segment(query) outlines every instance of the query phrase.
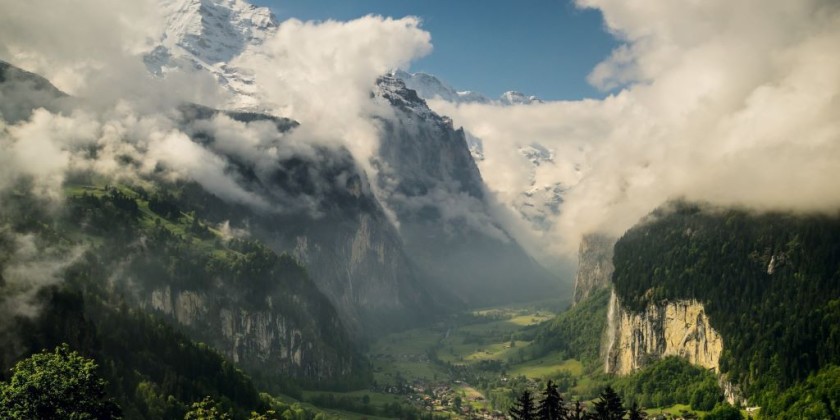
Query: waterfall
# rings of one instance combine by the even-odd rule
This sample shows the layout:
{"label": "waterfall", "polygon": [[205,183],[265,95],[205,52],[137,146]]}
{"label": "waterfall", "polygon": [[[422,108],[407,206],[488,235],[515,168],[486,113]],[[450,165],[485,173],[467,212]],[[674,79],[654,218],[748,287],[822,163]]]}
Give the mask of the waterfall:
{"label": "waterfall", "polygon": [[616,331],[617,327],[615,324],[616,313],[618,305],[618,299],[614,289],[611,289],[611,294],[609,303],[607,316],[606,341],[606,346],[601,346],[607,350],[603,352],[605,372],[610,373],[610,358],[616,338]]}

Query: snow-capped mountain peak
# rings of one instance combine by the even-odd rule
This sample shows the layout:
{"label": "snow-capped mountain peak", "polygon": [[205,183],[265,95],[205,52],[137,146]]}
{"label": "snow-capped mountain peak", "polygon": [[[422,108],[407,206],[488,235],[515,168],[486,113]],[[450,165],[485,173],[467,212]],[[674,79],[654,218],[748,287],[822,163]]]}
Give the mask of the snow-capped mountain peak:
{"label": "snow-capped mountain peak", "polygon": [[542,103],[542,100],[535,96],[527,96],[521,92],[515,91],[507,91],[501,95],[500,102],[505,105],[528,105],[534,103]]}
{"label": "snow-capped mountain peak", "polygon": [[[416,90],[408,87],[404,80],[393,74],[379,77],[373,89],[374,98],[381,98],[388,101],[393,106],[423,118],[429,118],[436,116],[428,106],[426,102]],[[447,118],[450,124],[452,121]]]}
{"label": "snow-capped mountain peak", "polygon": [[507,106],[512,105],[526,105],[534,103],[541,103],[544,102],[535,96],[529,96],[517,91],[509,91],[502,94],[498,100],[492,100],[480,93],[471,91],[459,91],[432,75],[420,72],[414,73],[409,73],[402,70],[395,70],[391,75],[396,78],[401,79],[407,87],[416,91],[420,97],[429,100],[438,99],[454,103],[464,103],[499,104]]}
{"label": "snow-capped mountain peak", "polygon": [[261,44],[265,39],[277,26],[277,20],[268,8],[254,6],[242,0],[160,0],[167,17],[167,26],[162,45],[172,48],[176,46],[182,48],[206,64],[214,64],[229,61],[244,50],[248,44]]}
{"label": "snow-capped mountain peak", "polygon": [[456,103],[491,103],[490,99],[478,93],[467,91],[458,91],[435,76],[420,72],[414,73],[409,73],[402,70],[395,70],[391,75],[396,78],[402,80],[408,88],[416,91],[419,96],[425,99],[439,99]]}
{"label": "snow-capped mountain peak", "polygon": [[255,6],[243,0],[159,0],[167,25],[156,47],[143,58],[150,73],[161,76],[175,69],[187,69],[208,72],[216,78],[221,86],[233,94],[232,102],[225,106],[230,109],[261,110],[253,78],[250,74],[231,67],[228,63],[253,47],[259,46],[276,33],[278,21],[268,8]]}
{"label": "snow-capped mountain peak", "polygon": [[529,145],[519,148],[519,153],[528,160],[529,160],[534,167],[542,165],[540,164],[554,163],[554,152],[551,150],[537,143],[533,143]]}

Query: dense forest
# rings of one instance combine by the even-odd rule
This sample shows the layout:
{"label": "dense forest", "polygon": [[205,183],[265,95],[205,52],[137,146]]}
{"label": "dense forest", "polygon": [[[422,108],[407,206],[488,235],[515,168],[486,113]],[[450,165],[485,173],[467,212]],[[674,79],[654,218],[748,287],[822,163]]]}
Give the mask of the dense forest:
{"label": "dense forest", "polygon": [[[0,216],[0,272],[13,274],[29,270],[49,281],[38,287],[15,283],[16,278],[1,278],[0,308],[5,314],[0,330],[4,341],[0,379],[7,378],[11,366],[22,357],[66,343],[74,350],[97,361],[108,391],[128,418],[182,418],[193,403],[209,396],[221,410],[241,419],[252,411],[289,410],[301,413],[297,418],[313,418],[317,413],[261,396],[256,389],[299,396],[299,385],[337,389],[362,385],[370,380],[369,367],[348,336],[328,301],[309,279],[305,270],[290,257],[277,254],[246,236],[227,236],[173,201],[177,190],[148,191],[142,188],[101,184],[66,186],[63,206],[59,210],[45,204],[24,181],[16,189],[4,194]],[[275,364],[276,370],[268,376],[251,359],[240,360],[240,369],[212,348],[193,339],[214,343],[214,333],[177,325],[167,314],[143,307],[139,295],[162,284],[174,290],[210,290],[221,287],[220,299],[234,299],[246,309],[267,310],[266,305],[280,308],[287,322],[301,330],[299,334],[310,338],[311,355],[345,368],[331,376],[296,370],[294,365]],[[20,247],[31,247],[30,260],[20,261]],[[239,369],[251,370],[248,376]]]}
{"label": "dense forest", "polygon": [[[641,311],[649,304],[666,300],[695,299],[703,303],[713,327],[722,335],[725,345],[721,360],[721,369],[733,383],[740,385],[752,403],[768,408],[762,414],[775,418],[781,408],[777,396],[784,392],[798,392],[795,384],[836,381],[836,369],[829,366],[840,363],[840,216],[756,213],[735,209],[713,209],[700,205],[678,202],[656,211],[645,221],[625,234],[616,244],[614,286],[622,305],[634,311]],[[812,401],[830,412],[837,413],[838,398]]]}
{"label": "dense forest", "polygon": [[710,411],[717,405],[723,401],[723,394],[719,386],[715,375],[702,367],[693,366],[683,359],[676,357],[669,357],[652,364],[639,371],[625,377],[617,378],[612,382],[617,393],[623,397],[624,401],[637,403],[641,407],[667,407],[676,404],[688,404],[693,410]]}

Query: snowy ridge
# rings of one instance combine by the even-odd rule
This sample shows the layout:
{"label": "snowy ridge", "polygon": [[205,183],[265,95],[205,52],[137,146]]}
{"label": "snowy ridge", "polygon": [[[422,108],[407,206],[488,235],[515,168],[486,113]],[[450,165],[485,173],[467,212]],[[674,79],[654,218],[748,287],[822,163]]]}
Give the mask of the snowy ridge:
{"label": "snowy ridge", "polygon": [[416,90],[409,87],[403,80],[392,75],[386,75],[379,78],[373,89],[373,93],[375,100],[385,100],[389,101],[391,105],[418,116],[424,119],[434,119],[441,118],[430,109],[422,96]]}
{"label": "snowy ridge", "polygon": [[515,91],[509,91],[502,94],[500,98],[499,102],[505,105],[529,105],[533,103],[542,103],[544,102],[535,96],[527,96],[521,92]]}
{"label": "snowy ridge", "polygon": [[242,0],[159,0],[167,22],[166,29],[155,48],[143,58],[148,68],[154,75],[163,76],[173,69],[189,69],[208,72],[214,76],[222,86],[233,94],[234,98],[228,107],[234,109],[261,110],[256,95],[256,87],[252,75],[227,65],[229,61],[243,53],[247,54],[250,48],[261,44],[277,31],[278,21],[268,8],[254,6]]}
{"label": "snowy ridge", "polygon": [[480,93],[469,91],[459,91],[432,75],[420,72],[414,73],[409,73],[402,70],[395,70],[390,75],[403,81],[408,88],[416,91],[420,97],[428,100],[437,99],[460,104],[465,103],[496,104],[508,106],[513,105],[528,105],[534,103],[541,103],[544,102],[535,96],[527,96],[521,92],[513,91],[509,91],[502,94],[497,100],[493,100]]}

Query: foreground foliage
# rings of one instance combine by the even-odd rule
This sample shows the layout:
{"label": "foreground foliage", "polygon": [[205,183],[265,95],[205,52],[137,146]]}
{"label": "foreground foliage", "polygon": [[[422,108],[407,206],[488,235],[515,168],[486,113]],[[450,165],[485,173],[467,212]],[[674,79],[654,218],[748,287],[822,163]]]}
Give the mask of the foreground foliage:
{"label": "foreground foliage", "polygon": [[39,353],[17,363],[12,370],[13,374],[8,383],[0,383],[0,418],[9,419],[46,419],[50,418],[75,419],[112,419],[121,417],[121,409],[105,392],[106,382],[97,375],[97,364],[92,360],[83,357],[64,344],[58,347],[52,352]]}

